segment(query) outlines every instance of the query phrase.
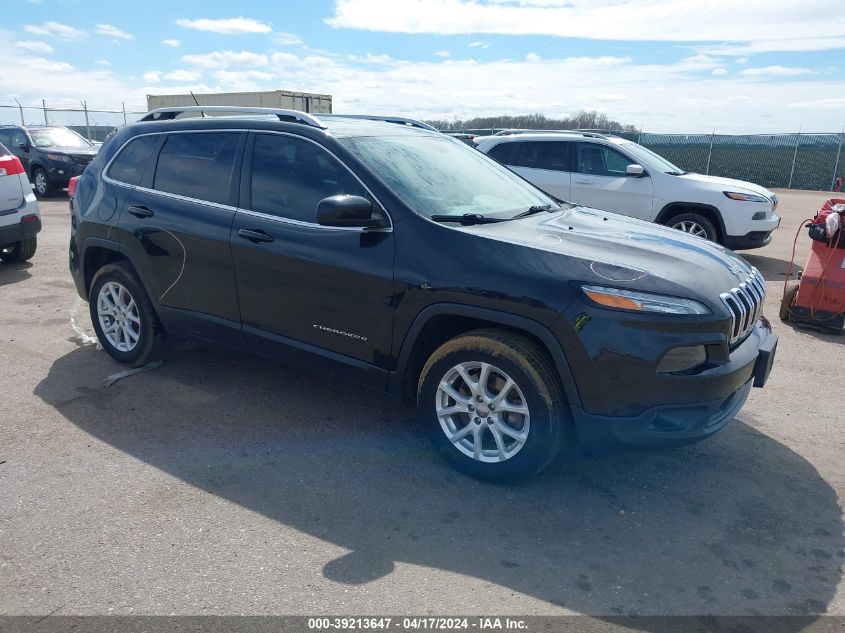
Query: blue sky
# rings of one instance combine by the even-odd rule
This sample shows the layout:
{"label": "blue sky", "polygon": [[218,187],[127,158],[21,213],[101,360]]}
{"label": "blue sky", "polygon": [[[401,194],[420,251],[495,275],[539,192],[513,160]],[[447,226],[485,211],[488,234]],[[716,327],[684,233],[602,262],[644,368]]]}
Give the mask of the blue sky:
{"label": "blue sky", "polygon": [[649,131],[732,132],[837,131],[845,126],[845,17],[840,0],[791,1],[725,0],[341,0],[221,2],[100,2],[89,0],[4,0],[4,17],[0,30],[5,62],[0,69],[0,103],[76,103],[83,98],[91,105],[144,109],[146,94],[277,89],[301,90],[333,94],[336,112],[392,113],[425,118],[448,118],[507,113],[540,112],[552,116],[589,108]]}

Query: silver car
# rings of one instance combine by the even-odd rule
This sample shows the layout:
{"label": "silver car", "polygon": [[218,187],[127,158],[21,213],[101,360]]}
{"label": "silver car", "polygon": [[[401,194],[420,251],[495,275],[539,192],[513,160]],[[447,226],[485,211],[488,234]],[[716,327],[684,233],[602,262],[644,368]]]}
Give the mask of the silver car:
{"label": "silver car", "polygon": [[10,153],[4,145],[0,144],[0,260],[6,263],[19,263],[29,260],[34,256],[37,246],[37,234],[41,229],[41,220],[36,198],[29,180],[20,159]]}

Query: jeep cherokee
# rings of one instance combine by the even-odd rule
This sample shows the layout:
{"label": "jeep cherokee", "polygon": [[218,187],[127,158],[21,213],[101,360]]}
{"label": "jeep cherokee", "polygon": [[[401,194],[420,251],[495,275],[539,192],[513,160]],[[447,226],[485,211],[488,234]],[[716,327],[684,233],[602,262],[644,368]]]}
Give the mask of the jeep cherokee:
{"label": "jeep cherokee", "polygon": [[89,302],[92,323],[105,350],[120,362],[139,367],[162,354],[167,336],[214,341],[315,368],[414,400],[438,450],[460,470],[481,479],[507,481],[538,473],[568,442],[674,445],[702,439],[723,427],[743,405],[752,386],[763,386],[770,371],[777,339],[760,313],[766,284],[759,273],[723,247],[671,229],[588,208],[559,203],[495,161],[460,142],[407,120],[305,114],[297,111],[218,107],[159,109],[113,135],[78,181],[71,218],[70,267],[79,294]]}

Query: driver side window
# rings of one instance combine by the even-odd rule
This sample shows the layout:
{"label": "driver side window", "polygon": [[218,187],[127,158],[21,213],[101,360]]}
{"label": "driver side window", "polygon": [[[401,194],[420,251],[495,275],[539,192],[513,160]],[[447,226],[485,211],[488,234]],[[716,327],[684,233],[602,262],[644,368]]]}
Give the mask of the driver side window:
{"label": "driver side window", "polygon": [[575,171],[582,174],[612,177],[625,177],[627,166],[633,162],[622,154],[613,149],[606,146],[589,143],[578,143],[576,152]]}
{"label": "driver side window", "polygon": [[305,222],[316,223],[316,210],[318,202],[327,197],[342,194],[370,197],[364,188],[351,173],[332,156],[313,142],[276,134],[258,134],[255,138],[252,164],[251,185],[251,209],[259,212]]}

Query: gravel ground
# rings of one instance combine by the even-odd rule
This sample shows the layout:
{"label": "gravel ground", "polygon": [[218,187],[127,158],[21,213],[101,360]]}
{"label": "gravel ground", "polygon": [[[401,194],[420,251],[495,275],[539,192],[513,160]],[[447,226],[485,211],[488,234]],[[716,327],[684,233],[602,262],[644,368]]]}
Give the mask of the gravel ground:
{"label": "gravel ground", "polygon": [[[769,247],[745,255],[768,279],[767,312],[781,338],[776,366],[766,389],[754,391],[737,419],[714,438],[685,449],[611,454],[596,458],[563,457],[538,478],[517,487],[492,486],[461,477],[435,456],[408,406],[344,382],[212,346],[183,345],[159,368],[104,386],[103,380],[123,368],[75,335],[68,322],[76,297],[66,264],[69,231],[66,199],[42,203],[45,229],[31,264],[0,267],[0,615],[33,614],[587,614],[600,617],[633,614],[845,614],[845,543],[841,505],[845,489],[841,391],[845,338],[794,329],[776,320],[780,291],[797,224],[820,207],[827,194],[780,191],[784,224]],[[804,263],[810,239],[800,237],[798,263]],[[819,388],[828,380],[837,394],[827,398]],[[79,318],[90,333],[86,304]]]}

